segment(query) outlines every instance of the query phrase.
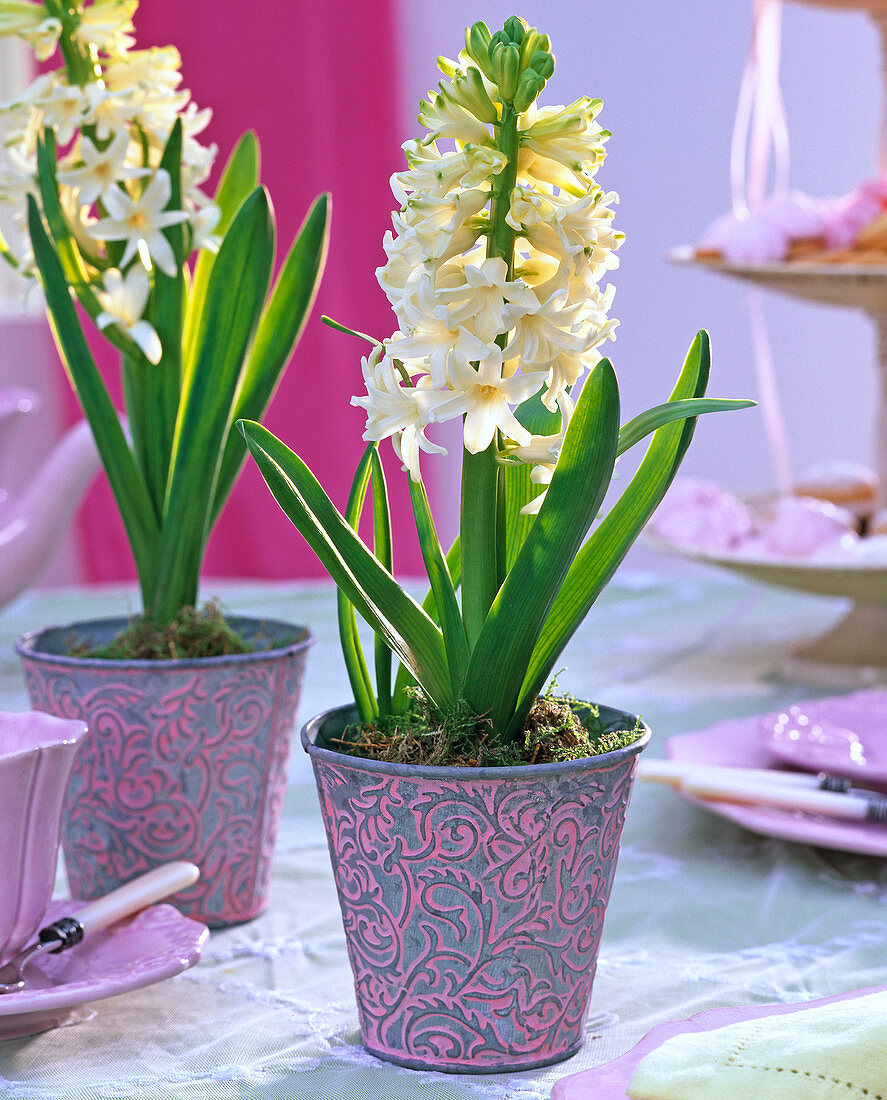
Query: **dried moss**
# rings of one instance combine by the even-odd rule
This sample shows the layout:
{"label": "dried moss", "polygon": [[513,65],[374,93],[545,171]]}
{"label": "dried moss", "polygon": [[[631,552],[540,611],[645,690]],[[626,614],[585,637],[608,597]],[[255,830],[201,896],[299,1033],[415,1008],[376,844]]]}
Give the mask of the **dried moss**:
{"label": "dried moss", "polygon": [[256,650],[256,645],[248,642],[229,626],[218,603],[213,601],[200,608],[186,607],[181,609],[175,620],[167,626],[160,628],[145,614],[132,617],[124,631],[105,646],[95,649],[83,646],[77,648],[75,656],[121,660],[159,660],[205,658],[252,652]]}
{"label": "dried moss", "polygon": [[504,746],[492,738],[492,723],[485,717],[474,714],[462,699],[449,710],[440,710],[417,689],[407,689],[408,704],[403,714],[368,724],[354,724],[347,727],[340,738],[330,739],[330,746],[339,751],[363,758],[419,766],[492,767],[562,762],[599,755],[632,743],[644,732],[639,718],[631,729],[613,729],[602,722],[598,708],[567,694],[554,694],[552,688],[536,702],[526,721],[521,742]]}

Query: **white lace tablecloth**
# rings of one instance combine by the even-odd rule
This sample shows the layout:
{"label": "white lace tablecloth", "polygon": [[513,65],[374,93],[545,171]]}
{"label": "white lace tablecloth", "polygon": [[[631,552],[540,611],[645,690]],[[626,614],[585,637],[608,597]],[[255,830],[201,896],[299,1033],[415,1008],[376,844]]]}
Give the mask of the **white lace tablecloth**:
{"label": "white lace tablecloth", "polygon": [[[312,776],[306,756],[295,748],[269,911],[251,924],[213,933],[201,963],[185,974],[151,987],[94,1003],[84,1021],[30,1038],[0,1042],[0,1095],[14,1100],[148,1097],[160,1100],[248,1100],[255,1097],[537,1100],[548,1097],[554,1080],[621,1055],[654,1025],[718,1006],[798,1001],[887,982],[887,863],[877,859],[815,849],[758,837],[683,802],[666,790],[636,786],[605,927],[587,1044],[571,1061],[527,1075],[461,1077],[411,1072],[376,1060],[361,1050],[351,979]],[[666,572],[657,560],[621,571],[565,654],[559,684],[582,696],[642,714],[655,732],[649,755],[662,755],[665,737],[728,718],[759,714],[823,692],[776,678],[777,659],[795,640],[822,632],[846,610],[840,601],[771,589],[707,571]],[[347,684],[337,645],[334,596],[329,586],[207,585],[231,610],[309,623],[316,635],[301,703],[301,718],[347,700]],[[130,590],[32,593],[0,612],[0,708],[19,711],[28,705],[11,642],[22,630],[133,609]]]}

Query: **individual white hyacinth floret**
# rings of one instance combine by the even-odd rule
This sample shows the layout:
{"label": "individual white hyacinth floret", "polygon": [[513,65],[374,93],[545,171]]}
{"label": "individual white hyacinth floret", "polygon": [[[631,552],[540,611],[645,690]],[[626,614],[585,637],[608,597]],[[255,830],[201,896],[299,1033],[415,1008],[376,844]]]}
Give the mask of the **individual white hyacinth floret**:
{"label": "individual white hyacinth floret", "polygon": [[[397,317],[400,333],[387,344],[387,355],[404,363],[404,375],[391,374],[392,384],[410,392],[417,375],[424,377],[421,426],[463,415],[463,442],[471,455],[491,447],[500,460],[531,463],[538,452],[532,432],[521,424],[520,406],[533,397],[534,407],[549,411],[544,438],[545,470],[551,463],[552,439],[564,434],[563,401],[600,357],[597,348],[614,334],[617,322],[607,316],[613,288],[597,286],[605,273],[617,266],[615,252],[624,237],[612,227],[614,192],[604,192],[594,178],[604,159],[607,134],[596,121],[601,102],[584,97],[566,106],[537,108],[535,101],[555,67],[546,37],[515,19],[496,35],[470,27],[465,51],[456,60],[438,59],[444,78],[422,103],[418,119],[428,132],[404,145],[408,168],[392,177],[392,189],[401,206],[393,215],[394,234],[386,236],[387,263],[376,273]],[[358,401],[368,412],[367,439],[375,439],[377,387],[368,383],[368,396]],[[402,430],[414,430],[416,402],[405,400]],[[419,479],[417,451],[409,473]],[[393,395],[385,391],[389,411]]]}
{"label": "individual white hyacinth floret", "polygon": [[139,265],[133,265],[125,277],[116,267],[104,272],[103,280],[104,290],[97,295],[102,308],[96,319],[97,326],[103,330],[110,325],[116,325],[136,343],[151,363],[158,364],[162,355],[162,349],[156,331],[150,323],[142,318],[150,291],[150,284],[147,272]]}
{"label": "individual white hyacinth floret", "polygon": [[111,188],[104,196],[104,203],[110,215],[98,221],[87,229],[91,237],[103,242],[126,241],[125,248],[121,263],[125,266],[137,251],[146,269],[150,269],[152,258],[166,275],[173,276],[176,271],[176,261],[172,247],[162,231],[167,227],[188,220],[188,212],[166,210],[172,193],[169,173],[163,169],[158,169],[145,189],[136,199],[119,189]]}
{"label": "individual white hyacinth floret", "polygon": [[85,136],[81,139],[80,152],[83,163],[81,167],[64,170],[58,173],[59,182],[78,190],[79,205],[89,207],[102,196],[108,196],[113,200],[117,185],[121,180],[136,179],[150,175],[150,169],[124,163],[129,147],[129,136],[125,130],[121,130],[100,148]]}

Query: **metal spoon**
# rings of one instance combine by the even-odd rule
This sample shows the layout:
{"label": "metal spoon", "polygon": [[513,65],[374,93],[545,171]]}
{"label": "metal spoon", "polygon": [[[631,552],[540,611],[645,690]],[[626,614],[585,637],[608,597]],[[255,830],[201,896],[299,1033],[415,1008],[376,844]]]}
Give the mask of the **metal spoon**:
{"label": "metal spoon", "polygon": [[34,958],[43,953],[57,954],[80,943],[85,936],[108,926],[194,883],[199,878],[200,870],[190,862],[178,861],[158,866],[78,910],[75,915],[62,917],[40,930],[37,940],[24,948],[12,959],[0,968],[0,995],[20,991],[26,985],[22,973],[24,966]]}

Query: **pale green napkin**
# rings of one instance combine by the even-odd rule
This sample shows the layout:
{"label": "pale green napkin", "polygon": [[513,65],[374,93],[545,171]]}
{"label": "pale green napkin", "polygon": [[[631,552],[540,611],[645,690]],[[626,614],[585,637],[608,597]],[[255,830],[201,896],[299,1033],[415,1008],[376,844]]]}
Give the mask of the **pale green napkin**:
{"label": "pale green napkin", "polygon": [[693,1032],[672,1037],[642,1059],[631,1079],[627,1095],[634,1100],[823,1100],[840,1097],[846,1100],[887,1100],[887,990],[784,1015],[760,1018],[704,1032]]}

